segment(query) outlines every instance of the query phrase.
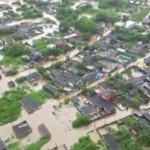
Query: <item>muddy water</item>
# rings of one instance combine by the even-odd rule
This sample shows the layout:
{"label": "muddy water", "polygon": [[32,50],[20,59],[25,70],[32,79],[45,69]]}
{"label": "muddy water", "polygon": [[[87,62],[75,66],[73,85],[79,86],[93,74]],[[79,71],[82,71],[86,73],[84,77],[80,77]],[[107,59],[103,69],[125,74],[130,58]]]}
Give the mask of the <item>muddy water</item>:
{"label": "muddy water", "polygon": [[[129,109],[128,111],[121,111],[117,110],[117,114],[110,116],[91,124],[91,125],[85,128],[76,129],[72,129],[71,125],[71,121],[75,119],[76,117],[77,110],[72,106],[63,106],[60,110],[56,110],[55,112],[56,116],[51,113],[54,111],[53,106],[59,103],[58,101],[54,101],[50,100],[44,104],[42,109],[41,109],[37,111],[33,114],[29,115],[23,110],[22,113],[22,117],[20,118],[16,121],[11,124],[9,124],[0,127],[0,134],[1,138],[5,140],[10,137],[13,133],[12,132],[11,125],[14,124],[18,123],[24,120],[27,120],[30,126],[32,127],[33,131],[28,137],[20,141],[21,145],[26,145],[37,141],[40,137],[40,135],[37,129],[38,125],[42,123],[44,123],[48,128],[51,133],[52,137],[52,141],[48,144],[47,143],[46,147],[41,150],[46,150],[46,148],[49,148],[55,145],[55,144],[60,145],[64,143],[66,144],[68,148],[76,142],[77,142],[78,138],[83,136],[87,134],[89,131],[93,130],[97,127],[103,126],[104,124],[113,122],[114,121],[125,117],[135,112]],[[98,137],[96,132],[92,133],[96,135],[97,136],[91,135],[95,141],[96,141]]]}

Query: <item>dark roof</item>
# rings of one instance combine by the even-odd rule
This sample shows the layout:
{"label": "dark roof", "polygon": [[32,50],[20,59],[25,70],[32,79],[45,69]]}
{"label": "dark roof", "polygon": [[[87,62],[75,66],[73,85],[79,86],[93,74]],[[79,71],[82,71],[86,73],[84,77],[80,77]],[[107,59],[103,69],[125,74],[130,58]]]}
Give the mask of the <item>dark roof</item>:
{"label": "dark roof", "polygon": [[125,85],[128,83],[124,80],[122,79],[116,79],[116,80],[119,84],[124,86]]}
{"label": "dark roof", "polygon": [[129,81],[133,83],[137,84],[141,82],[145,79],[146,79],[147,75],[144,75],[140,77],[134,77],[130,80]]}
{"label": "dark roof", "polygon": [[88,105],[87,106],[83,106],[81,109],[82,113],[87,116],[88,116],[94,113],[94,110],[92,106]]}
{"label": "dark roof", "polygon": [[28,125],[27,121],[24,121],[16,125],[12,126],[12,128],[17,138],[20,138],[27,135],[32,132],[32,130],[30,126]]}
{"label": "dark roof", "polygon": [[50,135],[51,135],[49,131],[45,125],[46,124],[42,124],[38,126],[38,129],[42,136],[43,137],[50,137]]}
{"label": "dark roof", "polygon": [[78,83],[82,78],[81,77],[77,75],[73,75],[69,80],[69,82],[73,84],[74,85],[78,84]]}
{"label": "dark roof", "polygon": [[56,78],[52,78],[52,80],[57,86],[62,87],[62,88],[66,86],[67,82],[61,79]]}
{"label": "dark roof", "polygon": [[136,44],[136,45],[132,47],[127,51],[137,54],[142,55],[142,56],[146,54],[147,50],[146,52],[145,45],[143,44]]}
{"label": "dark roof", "polygon": [[9,81],[8,84],[9,87],[15,87],[15,83],[13,81]]}
{"label": "dark roof", "polygon": [[60,72],[59,72],[56,70],[51,69],[53,70],[50,71],[50,75],[54,77],[60,78],[61,75]]}
{"label": "dark roof", "polygon": [[75,104],[76,104],[80,101],[77,96],[73,96],[72,98],[71,96],[71,101]]}
{"label": "dark roof", "polygon": [[91,72],[89,73],[82,77],[82,78],[84,82],[88,82],[94,78],[95,78],[96,72]]}
{"label": "dark roof", "polygon": [[150,114],[148,113],[144,113],[143,115],[149,122],[150,120]]}
{"label": "dark roof", "polygon": [[8,149],[3,141],[0,139],[0,150],[8,150]]}
{"label": "dark roof", "polygon": [[148,90],[141,86],[142,85],[138,85],[135,87],[139,90],[137,91],[140,92],[141,94],[141,92],[145,94],[147,97],[148,93]]}
{"label": "dark roof", "polygon": [[143,85],[146,89],[150,90],[150,86],[149,82],[144,82]]}
{"label": "dark roof", "polygon": [[101,108],[101,107],[105,108],[108,112],[112,112],[115,111],[115,108],[113,104],[104,100],[103,100],[97,95],[95,95],[91,97],[86,98],[88,99],[88,100],[96,105]]}
{"label": "dark roof", "polygon": [[93,58],[93,56],[89,55],[85,55],[83,58],[84,61],[91,61]]}
{"label": "dark roof", "polygon": [[43,89],[48,92],[54,94],[54,95],[58,93],[57,89],[54,87],[50,85],[46,85],[48,84],[44,85],[43,84]]}
{"label": "dark roof", "polygon": [[110,149],[111,150],[119,150],[120,149],[120,145],[115,141],[115,139],[111,134],[107,133],[108,134],[102,135],[105,141],[108,145]]}
{"label": "dark roof", "polygon": [[25,110],[29,113],[31,113],[35,111],[41,107],[41,105],[38,101],[34,100],[31,100],[27,98],[23,98],[21,101],[21,103]]}
{"label": "dark roof", "polygon": [[106,90],[107,89],[111,89],[112,91],[113,87],[107,85],[106,82],[107,81],[102,81],[104,82],[100,82],[99,85],[101,87]]}
{"label": "dark roof", "polygon": [[29,74],[26,78],[28,82],[34,84],[38,83],[41,77],[42,76],[38,73],[36,72],[32,72],[34,73]]}
{"label": "dark roof", "polygon": [[133,98],[132,97],[128,95],[127,95],[122,96],[126,99],[125,100],[129,102],[129,103],[133,103]]}

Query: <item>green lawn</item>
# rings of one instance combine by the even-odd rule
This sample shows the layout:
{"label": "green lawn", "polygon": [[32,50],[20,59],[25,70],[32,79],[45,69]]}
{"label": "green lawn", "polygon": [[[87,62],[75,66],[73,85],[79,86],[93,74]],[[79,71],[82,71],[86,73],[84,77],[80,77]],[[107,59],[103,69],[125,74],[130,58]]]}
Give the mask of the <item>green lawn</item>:
{"label": "green lawn", "polygon": [[24,148],[21,148],[19,144],[19,142],[16,142],[8,145],[9,150],[22,150],[20,149],[27,150],[40,150],[42,147],[43,146],[51,140],[49,139],[43,139],[39,140],[39,141]]}
{"label": "green lawn", "polygon": [[20,117],[21,109],[20,103],[19,102],[26,93],[24,89],[22,88],[17,88],[17,89],[9,91],[6,91],[3,96],[0,100],[0,123],[1,125],[4,124],[15,121],[16,119]]}
{"label": "green lawn", "polygon": [[[46,96],[43,91],[35,92],[34,92],[27,94],[27,90],[26,88],[17,88],[17,89],[9,91],[6,91],[3,96],[0,100],[0,125],[1,125],[11,122],[15,121],[16,119],[20,117],[21,111],[21,104],[19,102],[23,97],[27,97],[31,99],[36,100],[42,104],[45,103],[47,97]],[[24,90],[26,89],[26,91]]]}
{"label": "green lawn", "polygon": [[141,22],[144,18],[150,11],[149,8],[141,8],[140,12],[139,12],[135,14],[131,15],[131,20],[135,21],[136,22]]}
{"label": "green lawn", "polygon": [[48,46],[48,45],[54,43],[49,39],[38,39],[40,40],[35,40],[34,42],[37,48],[37,50],[42,51],[43,51],[47,48],[45,47]]}
{"label": "green lawn", "polygon": [[9,150],[19,150],[20,149],[19,142],[16,142],[8,145]]}
{"label": "green lawn", "polygon": [[36,143],[30,145],[23,150],[40,150],[42,147],[43,146],[51,140],[49,139],[42,139],[40,140]]}
{"label": "green lawn", "polygon": [[36,92],[33,92],[26,95],[28,96],[25,96],[33,100],[37,100],[38,102],[42,104],[45,103],[46,99],[45,95],[40,91]]}
{"label": "green lawn", "polygon": [[13,58],[8,56],[4,56],[3,60],[0,62],[1,66],[2,65],[10,66],[17,69],[18,67],[25,64],[21,59],[20,57],[13,59]]}

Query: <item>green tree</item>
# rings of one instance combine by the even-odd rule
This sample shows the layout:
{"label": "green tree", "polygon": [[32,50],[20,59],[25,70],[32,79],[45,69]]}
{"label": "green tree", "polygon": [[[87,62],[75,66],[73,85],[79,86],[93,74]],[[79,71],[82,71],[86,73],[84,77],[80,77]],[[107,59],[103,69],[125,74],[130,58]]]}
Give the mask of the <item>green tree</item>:
{"label": "green tree", "polygon": [[19,83],[23,83],[26,79],[26,77],[20,77],[16,79],[16,82]]}
{"label": "green tree", "polygon": [[67,20],[63,20],[61,21],[59,26],[61,31],[65,31],[64,32],[69,30],[70,24]]}
{"label": "green tree", "polygon": [[73,128],[77,128],[83,126],[87,126],[90,122],[90,121],[89,117],[85,116],[81,116],[83,115],[79,116],[76,118],[77,119],[72,122],[72,126]]}
{"label": "green tree", "polygon": [[46,72],[46,68],[42,67],[43,66],[39,66],[35,68],[37,69],[37,70],[40,74],[44,74]]}
{"label": "green tree", "polygon": [[90,19],[86,18],[87,17],[83,17],[77,21],[75,25],[76,27],[76,28],[85,33],[96,33],[97,31],[97,26],[95,22]]}
{"label": "green tree", "polygon": [[138,93],[135,98],[133,100],[133,107],[138,109],[141,105],[140,96]]}
{"label": "green tree", "polygon": [[63,102],[65,103],[63,104],[68,104],[70,102],[70,98],[69,97],[65,97],[67,98],[64,98]]}
{"label": "green tree", "polygon": [[134,118],[128,117],[127,116],[124,120],[125,125],[130,126],[135,125],[137,122]]}
{"label": "green tree", "polygon": [[81,137],[78,141],[78,143],[76,143],[72,146],[71,150],[99,150],[99,146],[91,140],[89,136],[83,136],[85,137]]}
{"label": "green tree", "polygon": [[20,42],[16,43],[13,43],[9,44],[6,48],[5,55],[15,58],[16,57],[20,57],[20,56],[28,54],[30,50],[26,45]]}

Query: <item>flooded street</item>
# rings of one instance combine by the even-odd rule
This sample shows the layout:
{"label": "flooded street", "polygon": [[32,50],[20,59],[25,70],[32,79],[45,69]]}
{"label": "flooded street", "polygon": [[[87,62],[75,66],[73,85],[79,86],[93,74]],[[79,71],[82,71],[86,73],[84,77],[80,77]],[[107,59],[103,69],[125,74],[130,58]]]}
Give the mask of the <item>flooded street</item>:
{"label": "flooded street", "polygon": [[[86,127],[78,129],[72,129],[71,125],[71,121],[75,120],[77,112],[78,112],[74,106],[72,106],[66,105],[61,108],[57,110],[53,109],[53,105],[58,105],[59,102],[57,101],[48,100],[43,106],[41,110],[36,111],[34,114],[28,115],[23,109],[21,117],[16,121],[11,124],[8,124],[0,127],[1,138],[5,140],[11,137],[13,134],[11,126],[16,124],[22,121],[27,120],[33,131],[28,137],[21,140],[20,139],[20,144],[25,145],[35,142],[40,138],[40,135],[38,131],[38,125],[42,123],[44,123],[48,128],[52,136],[52,141],[50,142],[41,149],[43,150],[47,150],[47,148],[52,148],[55,144],[58,145],[65,143],[68,148],[76,142],[77,142],[79,138],[87,134],[89,131],[93,130],[95,131],[89,135],[93,138],[96,142],[99,138],[95,130],[95,128],[102,126],[106,124],[125,117],[135,112],[129,109],[128,111],[121,111],[117,110],[117,113],[113,115],[100,120],[93,123]],[[55,112],[55,115],[52,114],[53,110]]]}

